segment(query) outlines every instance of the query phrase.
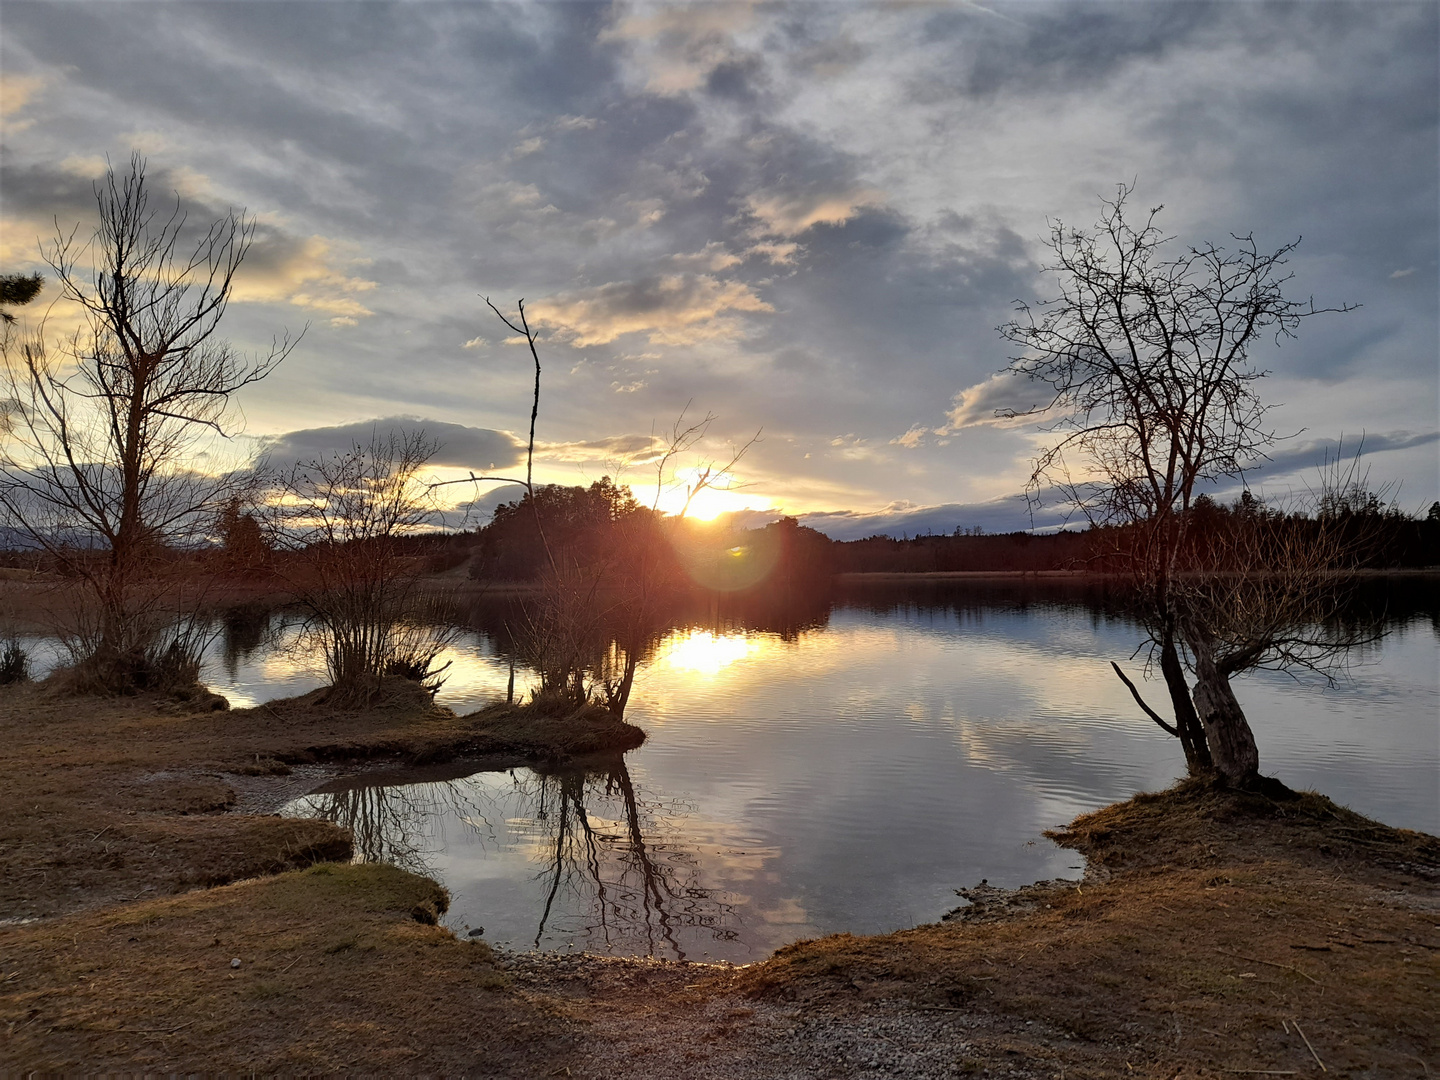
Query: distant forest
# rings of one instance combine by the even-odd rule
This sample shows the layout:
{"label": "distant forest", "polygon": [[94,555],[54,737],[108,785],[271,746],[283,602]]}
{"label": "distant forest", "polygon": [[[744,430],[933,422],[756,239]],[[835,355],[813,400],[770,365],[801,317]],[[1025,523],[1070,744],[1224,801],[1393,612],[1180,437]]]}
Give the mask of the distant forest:
{"label": "distant forest", "polygon": [[[490,523],[472,530],[421,533],[388,541],[408,557],[422,560],[430,573],[465,571],[469,579],[525,583],[541,579],[552,564],[624,578],[642,565],[653,581],[695,580],[720,588],[811,586],[844,573],[987,573],[1067,571],[1110,572],[1117,568],[1113,554],[1126,544],[1123,529],[1101,528],[1034,534],[1021,531],[989,534],[973,529],[901,539],[880,535],[853,541],[835,541],[787,516],[758,529],[738,529],[721,522],[679,521],[640,504],[627,487],[605,478],[588,486],[538,486],[533,508],[529,496],[498,506]],[[1423,519],[1396,512],[1365,495],[1321,509],[1354,534],[1355,566],[1371,570],[1440,568],[1440,503]],[[251,573],[282,567],[295,553],[275,550],[251,516],[230,506],[209,549],[174,553],[179,560],[199,559]],[[1190,511],[1199,543],[1255,513],[1298,533],[1316,527],[1313,517],[1269,511],[1255,501],[1225,507],[1202,496]],[[46,555],[25,544],[0,543],[0,565],[57,571]]]}
{"label": "distant forest", "polygon": [[[847,573],[1108,571],[1114,569],[1112,554],[1125,542],[1121,530],[1103,528],[1042,534],[1020,532],[985,534],[978,529],[900,539],[879,535],[855,541],[835,541],[789,517],[759,529],[739,530],[721,524],[677,522],[654,513],[636,502],[628,489],[605,478],[587,488],[553,486],[537,489],[538,516],[525,499],[500,506],[489,526],[447,538],[440,560],[454,566],[468,560],[470,577],[514,581],[535,579],[546,569],[546,556],[537,531],[542,527],[552,550],[573,566],[634,561],[642,550],[679,564],[747,546],[764,548],[780,577],[791,583]],[[1365,495],[1321,509],[1354,533],[1358,564],[1369,569],[1411,569],[1440,566],[1440,505],[1423,520],[1400,513]],[[1267,511],[1254,500],[1225,507],[1202,496],[1191,510],[1200,538],[1250,514],[1268,514],[1284,528],[1302,531],[1315,525],[1310,517]]]}

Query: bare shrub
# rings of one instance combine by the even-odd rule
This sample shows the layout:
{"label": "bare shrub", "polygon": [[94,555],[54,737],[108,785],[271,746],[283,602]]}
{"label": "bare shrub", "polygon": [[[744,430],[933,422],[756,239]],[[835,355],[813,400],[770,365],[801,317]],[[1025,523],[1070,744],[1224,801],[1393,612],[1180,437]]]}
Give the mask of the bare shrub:
{"label": "bare shrub", "polygon": [[12,637],[5,642],[0,654],[0,685],[10,685],[29,681],[31,676],[30,667],[30,659],[18,638]]}
{"label": "bare shrub", "polygon": [[310,618],[303,640],[323,653],[328,679],[339,694],[330,700],[364,703],[379,694],[379,680],[395,678],[421,683],[434,695],[444,670],[434,664],[450,640],[440,621],[440,601],[417,592],[417,581],[424,569],[424,556],[412,552],[406,541],[428,530],[436,513],[429,487],[419,475],[439,447],[417,431],[372,440],[369,444],[302,464],[276,479],[276,493],[268,508],[273,542],[293,552],[288,582]]}

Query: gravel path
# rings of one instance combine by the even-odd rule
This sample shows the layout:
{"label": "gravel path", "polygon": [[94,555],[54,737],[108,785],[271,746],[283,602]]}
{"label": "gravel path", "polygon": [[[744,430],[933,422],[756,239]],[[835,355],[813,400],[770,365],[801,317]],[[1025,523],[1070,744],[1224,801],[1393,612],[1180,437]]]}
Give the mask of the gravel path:
{"label": "gravel path", "polygon": [[623,1076],[637,1080],[683,1077],[701,1080],[793,1080],[900,1077],[916,1080],[979,1076],[1057,1078],[1082,1048],[1062,1033],[969,1010],[923,1009],[906,1002],[879,1000],[809,1008],[791,1003],[757,1000],[723,990],[725,967],[574,955],[512,954],[501,963],[522,993],[560,1000],[562,1012],[575,1020],[583,1062],[557,1074],[591,1078]]}

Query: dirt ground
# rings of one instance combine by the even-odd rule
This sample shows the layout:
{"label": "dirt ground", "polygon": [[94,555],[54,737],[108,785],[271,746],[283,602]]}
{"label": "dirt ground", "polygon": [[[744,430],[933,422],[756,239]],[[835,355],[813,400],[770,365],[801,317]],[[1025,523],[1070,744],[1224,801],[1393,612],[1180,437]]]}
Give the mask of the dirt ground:
{"label": "dirt ground", "polygon": [[355,715],[309,700],[250,710],[195,712],[205,701],[75,699],[29,685],[0,692],[0,1072],[87,1071],[443,1072],[503,1076],[753,1077],[1424,1076],[1439,1066],[1435,1020],[1440,941],[1440,840],[1371,823],[1314,795],[1274,800],[1189,784],[1081,817],[1056,839],[1088,856],[1088,878],[1006,892],[978,885],[953,919],[896,934],[801,942],[746,968],[494,952],[434,924],[447,899],[435,882],[388,867],[348,864],[349,836],[332,825],[252,813],[256,784],[304,783],[318,761],[346,767],[442,759],[496,745],[497,717],[465,719],[401,700]]}

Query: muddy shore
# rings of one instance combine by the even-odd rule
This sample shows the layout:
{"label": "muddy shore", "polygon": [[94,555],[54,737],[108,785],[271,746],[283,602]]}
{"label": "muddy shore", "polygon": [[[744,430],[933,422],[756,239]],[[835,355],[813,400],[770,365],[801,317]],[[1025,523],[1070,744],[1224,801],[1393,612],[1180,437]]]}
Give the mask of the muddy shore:
{"label": "muddy shore", "polygon": [[[435,882],[388,867],[349,864],[350,837],[332,824],[270,817],[277,791],[309,789],[338,772],[421,762],[451,770],[475,753],[535,755],[546,732],[506,714],[463,718],[396,700],[353,714],[305,701],[202,714],[183,701],[68,699],[32,685],[0,693],[0,1069],[464,1072],[502,1076],[765,1077],[1156,1076],[1333,1075],[1420,1076],[1439,1067],[1434,1021],[1440,958],[1440,840],[1371,822],[1315,795],[1277,801],[1188,784],[1083,816],[1054,838],[1086,855],[1087,878],[1007,892],[964,882],[969,903],[948,920],[880,937],[834,936],[793,945],[748,968],[495,952],[436,925],[447,898]],[[551,752],[593,751],[593,733]]]}

